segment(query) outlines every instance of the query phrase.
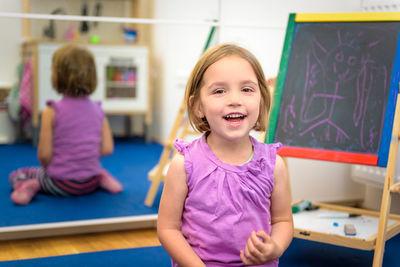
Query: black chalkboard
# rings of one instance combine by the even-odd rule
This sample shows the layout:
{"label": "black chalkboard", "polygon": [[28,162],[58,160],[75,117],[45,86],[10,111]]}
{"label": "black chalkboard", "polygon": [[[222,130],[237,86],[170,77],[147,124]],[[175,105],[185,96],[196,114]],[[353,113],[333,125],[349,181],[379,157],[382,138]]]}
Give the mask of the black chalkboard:
{"label": "black chalkboard", "polygon": [[[323,22],[319,23],[295,23],[284,79],[282,88],[277,88],[281,98],[273,137],[273,141],[280,141],[284,146],[299,147],[359,153],[367,153],[378,154],[383,132],[389,94],[393,81],[397,81],[396,90],[398,90],[398,77],[393,76],[400,26],[399,22]],[[395,76],[398,76],[399,71],[395,69]]]}

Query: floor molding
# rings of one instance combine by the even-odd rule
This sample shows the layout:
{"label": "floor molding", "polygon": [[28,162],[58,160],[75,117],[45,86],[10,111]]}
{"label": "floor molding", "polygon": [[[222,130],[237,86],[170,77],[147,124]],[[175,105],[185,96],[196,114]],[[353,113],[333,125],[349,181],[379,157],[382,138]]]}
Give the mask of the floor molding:
{"label": "floor molding", "polygon": [[132,229],[155,228],[158,215],[156,214],[149,215],[144,215],[110,218],[72,221],[52,223],[44,223],[18,226],[0,227],[0,241],[9,240],[33,238],[54,236],[76,234],[91,233],[108,231],[125,230]]}

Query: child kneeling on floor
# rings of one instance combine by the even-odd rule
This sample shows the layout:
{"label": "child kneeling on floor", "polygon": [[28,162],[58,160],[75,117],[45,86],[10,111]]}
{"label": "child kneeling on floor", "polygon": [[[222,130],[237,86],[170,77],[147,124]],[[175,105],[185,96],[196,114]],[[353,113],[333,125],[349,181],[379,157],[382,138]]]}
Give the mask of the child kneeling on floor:
{"label": "child kneeling on floor", "polygon": [[113,150],[113,140],[109,124],[100,102],[91,101],[88,96],[95,91],[97,83],[96,67],[93,55],[86,48],[71,44],[60,47],[55,52],[52,59],[52,71],[51,80],[53,88],[64,97],[59,101],[47,101],[47,107],[42,111],[38,150],[38,157],[41,167],[30,167],[18,169],[10,174],[9,181],[14,190],[11,195],[12,201],[18,205],[25,205],[29,203],[38,191],[58,196],[67,196],[88,194],[100,187],[111,193],[120,193],[123,188],[121,184],[105,170],[101,166],[100,157],[111,154]]}

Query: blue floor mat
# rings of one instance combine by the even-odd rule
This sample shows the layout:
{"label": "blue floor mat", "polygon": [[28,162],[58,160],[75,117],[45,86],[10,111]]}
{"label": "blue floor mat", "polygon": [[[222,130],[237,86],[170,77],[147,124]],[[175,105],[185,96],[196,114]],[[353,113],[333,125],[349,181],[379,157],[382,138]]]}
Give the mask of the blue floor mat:
{"label": "blue floor mat", "polygon": [[[24,260],[1,262],[1,266],[35,266],[39,267],[46,266],[73,266],[77,267],[84,266],[124,266],[167,267],[171,266],[170,258],[164,249],[159,246],[154,247],[149,247],[95,252],[43,258]],[[373,256],[373,251],[366,251],[337,246],[294,238],[289,247],[280,259],[279,267],[338,267],[355,267],[372,266]],[[400,249],[400,234],[386,242],[386,248],[382,267],[392,267],[399,266],[399,261],[396,255]]]}
{"label": "blue floor mat", "polygon": [[101,159],[103,166],[124,185],[124,191],[120,194],[112,195],[100,189],[91,194],[75,197],[64,198],[40,194],[36,195],[30,204],[26,206],[15,206],[10,199],[11,189],[8,180],[9,173],[17,168],[29,166],[39,166],[36,154],[36,148],[29,143],[6,145],[0,145],[0,157],[2,164],[0,170],[0,211],[0,227],[25,225],[30,224],[48,223],[120,217],[153,214],[158,214],[158,204],[161,193],[161,186],[153,207],[144,206],[144,202],[150,183],[147,177],[148,172],[157,164],[163,147],[156,143],[145,143],[142,138],[116,139],[114,153]]}
{"label": "blue floor mat", "polygon": [[87,266],[110,266],[155,267],[170,267],[171,263],[170,259],[166,251],[160,246],[148,247],[128,249],[115,250],[68,255],[33,259],[3,262],[0,262],[1,266],[11,266],[15,267],[22,266],[32,266],[43,267],[47,266],[68,267],[72,266],[76,267]]}
{"label": "blue floor mat", "polygon": [[[374,254],[374,250],[368,250],[368,251],[350,248],[312,241],[294,238],[289,247],[281,258],[279,266],[282,267],[289,267],[293,266],[300,267],[317,267],[321,266],[326,267],[338,267],[336,266],[345,267],[355,267],[372,266]],[[395,267],[400,265],[397,254],[400,250],[400,235],[397,235],[386,242],[386,246],[382,267]]]}

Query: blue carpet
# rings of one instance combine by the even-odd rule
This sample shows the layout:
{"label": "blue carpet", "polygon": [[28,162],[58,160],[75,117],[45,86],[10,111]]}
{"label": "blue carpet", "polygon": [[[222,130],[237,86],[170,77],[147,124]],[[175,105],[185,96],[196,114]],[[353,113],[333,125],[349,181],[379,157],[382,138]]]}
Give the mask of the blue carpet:
{"label": "blue carpet", "polygon": [[29,143],[6,145],[0,145],[0,157],[1,161],[0,176],[0,208],[1,212],[0,219],[0,227],[44,223],[63,222],[67,221],[97,219],[152,214],[157,214],[161,187],[159,191],[153,207],[145,207],[144,201],[150,182],[147,177],[147,173],[157,164],[163,147],[156,143],[146,144],[142,138],[116,139],[114,153],[101,159],[104,167],[124,185],[124,191],[120,194],[114,195],[101,190],[84,196],[64,198],[42,194],[38,194],[28,206],[15,206],[10,199],[11,190],[8,180],[9,173],[17,168],[29,166],[39,166],[36,154],[36,149]]}
{"label": "blue carpet", "polygon": [[[296,266],[297,267],[316,267],[320,266],[327,267],[347,267],[345,266],[354,267],[372,266],[374,251],[368,251],[338,246],[317,242],[294,238],[289,247],[281,258],[279,266],[284,267]],[[400,266],[400,263],[397,254],[400,250],[400,235],[397,235],[386,242],[386,247],[382,267],[393,267]]]}
{"label": "blue carpet", "polygon": [[22,266],[34,266],[43,267],[47,266],[68,267],[72,266],[76,267],[91,266],[117,266],[148,267],[171,267],[171,262],[169,256],[163,248],[159,246],[155,247],[148,247],[128,249],[115,250],[77,254],[64,256],[59,256],[42,258],[25,260],[0,262],[1,266],[11,266],[15,267]]}
{"label": "blue carpet", "polygon": [[[170,266],[170,259],[164,248],[159,247],[149,247],[95,252],[53,257],[14,261],[1,262],[1,266],[36,266],[40,267],[45,266],[131,266],[157,267]],[[295,238],[285,253],[280,259],[279,267],[348,267],[355,267],[372,266],[373,256],[373,251],[365,251],[342,247],[310,241]],[[397,254],[400,250],[400,234],[387,242],[383,263],[382,267],[391,267],[400,266]]]}

